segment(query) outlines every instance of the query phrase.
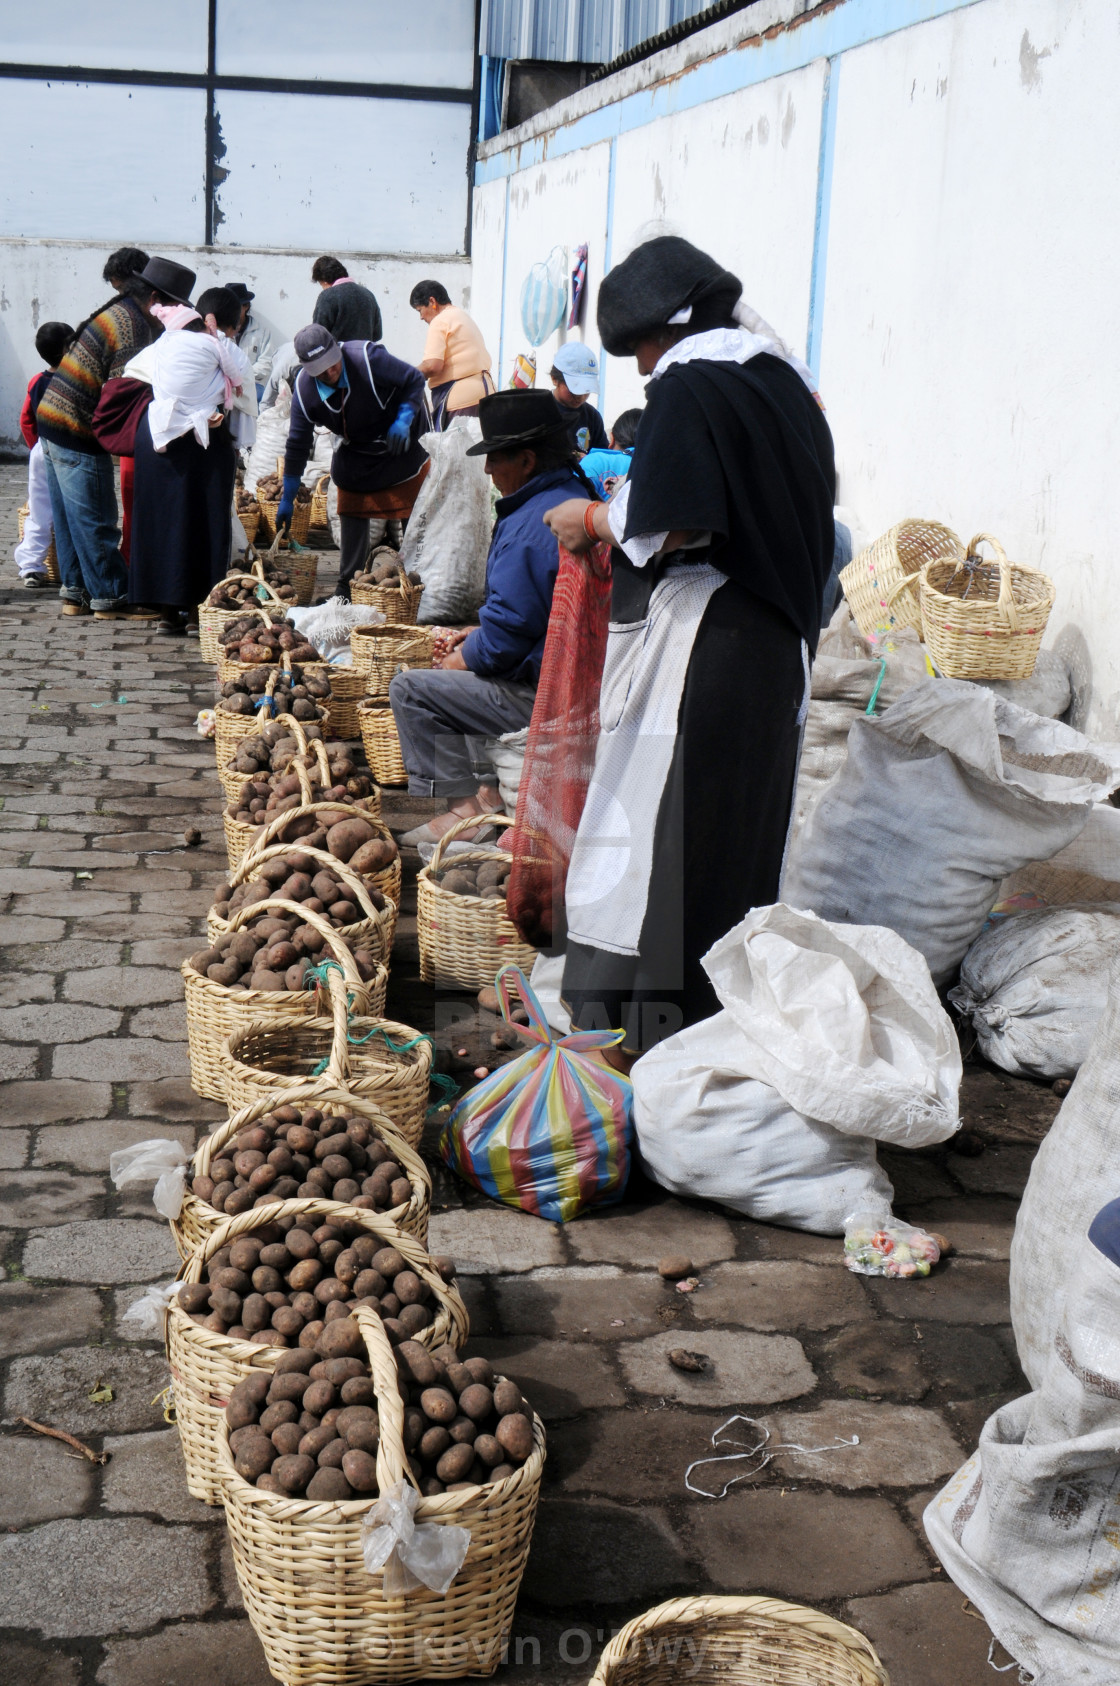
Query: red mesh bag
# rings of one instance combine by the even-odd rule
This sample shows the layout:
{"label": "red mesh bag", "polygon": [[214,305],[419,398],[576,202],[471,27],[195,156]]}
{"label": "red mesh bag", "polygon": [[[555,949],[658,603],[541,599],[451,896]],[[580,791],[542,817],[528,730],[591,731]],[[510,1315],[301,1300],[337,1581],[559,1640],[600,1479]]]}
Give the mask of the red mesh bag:
{"label": "red mesh bag", "polygon": [[513,863],[507,893],[507,913],[526,941],[541,949],[563,939],[565,928],[563,902],[565,880],[594,765],[599,728],[599,694],[607,640],[611,591],[610,546],[602,543],[583,555],[574,555],[561,547],[559,568],[521,778],[511,848]]}

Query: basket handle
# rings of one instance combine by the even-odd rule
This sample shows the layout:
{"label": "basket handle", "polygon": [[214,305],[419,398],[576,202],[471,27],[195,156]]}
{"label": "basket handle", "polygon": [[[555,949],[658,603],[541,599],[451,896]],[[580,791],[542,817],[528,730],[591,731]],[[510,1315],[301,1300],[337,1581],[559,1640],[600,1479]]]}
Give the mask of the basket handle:
{"label": "basket handle", "polygon": [[[321,811],[337,811],[346,804],[335,801],[312,801],[296,809],[285,809],[268,821],[246,850],[246,856],[253,855],[256,859],[270,843],[282,833],[286,826],[295,815]],[[374,814],[360,808],[355,808],[355,817],[359,817],[383,832],[387,838],[390,834],[388,830]],[[293,846],[299,847],[298,838]]]}
{"label": "basket handle", "polygon": [[442,865],[446,846],[466,830],[482,828],[487,826],[506,827],[515,824],[513,817],[495,812],[488,815],[466,816],[450,829],[438,840],[432,857],[428,865],[430,872],[434,875]]}
{"label": "basket handle", "polygon": [[350,1072],[350,1062],[348,1032],[349,1013],[345,986],[335,972],[328,974],[328,985],[332,1022],[332,1044],[327,1064],[323,1077],[340,1088],[345,1088]]}
{"label": "basket handle", "polygon": [[978,533],[969,541],[964,566],[968,565],[974,558],[978,558],[978,547],[986,541],[994,550],[999,571],[1000,585],[996,607],[1006,620],[1011,631],[1018,632],[1020,628],[1018,609],[1014,601],[1010,562],[999,540],[989,533]]}
{"label": "basket handle", "polygon": [[348,946],[319,914],[285,898],[276,897],[238,910],[229,921],[231,931],[238,931],[251,919],[278,909],[298,914],[302,922],[312,926],[329,944],[332,956],[342,967],[347,983],[360,990],[365,987]]}
{"label": "basket handle", "polygon": [[379,1492],[388,1493],[404,1478],[418,1491],[418,1484],[405,1457],[403,1442],[404,1408],[395,1354],[380,1318],[367,1307],[361,1307],[353,1314],[366,1344],[377,1405],[379,1434],[376,1462]]}
{"label": "basket handle", "polygon": [[309,855],[338,874],[349,889],[353,891],[368,919],[379,923],[383,917],[383,911],[376,908],[372,902],[365,881],[346,864],[322,849],[305,847],[298,841],[293,844],[274,844],[256,854],[252,861],[248,861],[248,854],[244,855],[238,866],[230,876],[228,881],[233,888],[246,881],[254,869],[265,861],[296,850]]}

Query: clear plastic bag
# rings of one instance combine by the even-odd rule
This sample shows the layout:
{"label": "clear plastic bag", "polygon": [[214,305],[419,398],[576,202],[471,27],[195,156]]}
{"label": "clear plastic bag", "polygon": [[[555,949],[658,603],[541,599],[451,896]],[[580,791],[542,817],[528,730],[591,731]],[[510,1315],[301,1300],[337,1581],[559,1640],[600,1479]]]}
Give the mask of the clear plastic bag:
{"label": "clear plastic bag", "polygon": [[187,1153],[179,1143],[166,1138],[152,1138],[112,1153],[110,1157],[110,1176],[117,1190],[130,1183],[155,1179],[153,1202],[158,1212],[170,1220],[176,1219],[180,1214],[185,1190]]}
{"label": "clear plastic bag", "polygon": [[164,1284],[152,1284],[120,1317],[119,1324],[121,1332],[126,1338],[141,1339],[162,1339],[164,1332],[164,1319],[169,1305],[182,1284],[176,1279]]}
{"label": "clear plastic bag", "polygon": [[847,1269],[858,1274],[902,1279],[928,1276],[932,1267],[940,1258],[940,1248],[933,1236],[881,1211],[854,1213],[845,1222],[844,1245],[844,1263]]}
{"label": "clear plastic bag", "polygon": [[417,1490],[404,1480],[382,1495],[363,1521],[361,1535],[364,1564],[371,1575],[384,1568],[383,1591],[387,1598],[402,1596],[423,1586],[441,1595],[446,1593],[462,1565],[470,1545],[470,1530],[454,1525],[416,1523],[414,1517],[420,1499]]}

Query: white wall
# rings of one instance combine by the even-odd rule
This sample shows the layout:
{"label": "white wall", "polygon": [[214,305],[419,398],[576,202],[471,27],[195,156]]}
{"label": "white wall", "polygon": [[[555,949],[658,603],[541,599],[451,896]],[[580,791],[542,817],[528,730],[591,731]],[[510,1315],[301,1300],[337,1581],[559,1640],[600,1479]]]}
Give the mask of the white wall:
{"label": "white wall", "polygon": [[[964,535],[994,530],[1015,559],[1046,569],[1058,589],[1047,640],[1074,658],[1078,723],[1120,739],[1120,598],[1112,582],[1119,435],[1112,351],[1120,332],[1116,87],[1120,79],[1120,38],[1115,9],[1096,0],[809,0],[766,1],[582,92],[480,149],[475,200],[475,252],[486,264],[475,285],[475,311],[494,351],[503,339],[502,381],[524,341],[516,302],[526,268],[558,240],[589,239],[594,283],[657,218],[709,250],[743,278],[745,295],[800,352],[813,347],[838,453],[839,495],[872,534],[911,514],[942,519]],[[632,363],[606,360],[607,420],[642,394]],[[592,301],[583,336],[597,347]]]}
{"label": "white wall", "polygon": [[[47,319],[76,323],[111,295],[100,272],[111,247],[74,242],[0,240],[0,451],[24,450],[18,427],[19,411],[29,377],[43,366],[34,351],[35,329]],[[310,320],[319,288],[309,278],[315,253],[252,250],[222,251],[160,245],[158,252],[197,271],[197,290],[229,280],[243,280],[257,296],[254,306],[287,339]],[[375,291],[382,309],[385,345],[396,354],[414,361],[422,354],[425,328],[408,303],[409,292],[416,281],[430,276],[442,280],[455,302],[470,306],[470,265],[466,259],[427,259],[357,258],[347,255],[346,264],[352,276]]]}

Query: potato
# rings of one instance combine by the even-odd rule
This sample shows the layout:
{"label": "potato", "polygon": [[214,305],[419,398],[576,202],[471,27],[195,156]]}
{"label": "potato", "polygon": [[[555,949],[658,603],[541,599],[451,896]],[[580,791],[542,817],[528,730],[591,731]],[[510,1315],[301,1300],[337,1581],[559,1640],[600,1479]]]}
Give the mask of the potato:
{"label": "potato", "polygon": [[324,1379],[311,1382],[303,1397],[303,1408],[321,1416],[338,1403],[338,1393],[336,1388]]}
{"label": "potato", "polygon": [[346,1443],[342,1438],[335,1434],[331,1441],[326,1444],[320,1452],[316,1461],[319,1468],[340,1468],[347,1449]]}
{"label": "potato", "polygon": [[283,1354],[277,1361],[274,1368],[274,1375],[297,1372],[307,1375],[313,1368],[315,1361],[314,1354],[300,1351],[293,1351]]}
{"label": "potato", "polygon": [[406,1377],[422,1388],[430,1387],[435,1383],[438,1372],[432,1356],[423,1346],[412,1340],[406,1340],[397,1349],[398,1363]]}
{"label": "potato", "polygon": [[320,1259],[314,1258],[307,1258],[297,1263],[289,1272],[287,1279],[290,1287],[295,1291],[312,1291],[322,1276],[324,1267]]}
{"label": "potato", "polygon": [[452,1441],[458,1443],[473,1444],[478,1432],[477,1424],[464,1415],[459,1414],[451,1422],[448,1430]]}
{"label": "potato", "polygon": [[484,1421],[494,1409],[494,1396],[490,1389],[479,1383],[472,1383],[459,1396],[459,1410],[476,1424]]}
{"label": "potato", "polygon": [[396,1248],[386,1247],[376,1252],[370,1261],[371,1267],[379,1271],[389,1281],[403,1271],[409,1269],[403,1256]]}
{"label": "potato", "polygon": [[265,1434],[259,1432],[254,1435],[248,1436],[240,1442],[234,1460],[237,1473],[248,1481],[254,1481],[261,1475],[269,1471],[276,1458],[276,1452],[272,1443]]}
{"label": "potato", "polygon": [[297,1453],[278,1458],[271,1471],[284,1492],[292,1494],[303,1494],[316,1473],[316,1466],[310,1457]]}
{"label": "potato", "polygon": [[511,1414],[523,1413],[527,1410],[522,1394],[516,1384],[506,1378],[500,1378],[493,1387],[494,1408],[501,1418]]}
{"label": "potato", "polygon": [[296,1453],[305,1431],[297,1421],[282,1423],[272,1431],[270,1437],[275,1448],[280,1456],[288,1456]]}
{"label": "potato", "polygon": [[355,1405],[376,1406],[376,1396],[371,1378],[363,1375],[349,1378],[340,1387],[340,1398],[344,1406]]}
{"label": "potato", "polygon": [[327,1468],[319,1468],[307,1487],[306,1494],[307,1498],[319,1502],[342,1502],[356,1497],[341,1469]]}
{"label": "potato", "polygon": [[271,1436],[274,1430],[284,1424],[294,1424],[299,1414],[296,1405],[290,1400],[281,1400],[267,1406],[261,1414],[259,1421],[262,1431]]}
{"label": "potato", "polygon": [[369,1421],[352,1424],[345,1435],[347,1446],[352,1449],[361,1450],[374,1455],[377,1451],[379,1440],[379,1426],[376,1418]]}
{"label": "potato", "polygon": [[210,1293],[209,1286],[205,1284],[188,1284],[183,1285],[178,1292],[177,1298],[179,1304],[186,1313],[191,1314],[203,1312],[209,1309],[210,1299]]}
{"label": "potato", "polygon": [[474,1454],[487,1469],[492,1469],[504,1461],[506,1454],[495,1436],[491,1434],[480,1434],[473,1443]]}
{"label": "potato", "polygon": [[327,850],[337,859],[348,862],[362,845],[373,840],[376,835],[372,826],[360,818],[347,820],[330,828],[327,834]]}
{"label": "potato", "polygon": [[365,1344],[357,1324],[349,1317],[343,1317],[325,1326],[319,1345],[321,1350],[328,1358],[356,1358],[365,1353]]}
{"label": "potato", "polygon": [[344,1477],[357,1494],[372,1493],[378,1491],[376,1459],[368,1451],[357,1449],[349,1449],[343,1456],[341,1467]]}
{"label": "potato", "polygon": [[473,1447],[465,1444],[452,1445],[436,1462],[436,1477],[448,1485],[463,1480],[473,1465],[474,1459]]}
{"label": "potato", "polygon": [[529,1417],[521,1413],[513,1413],[500,1418],[495,1433],[495,1438],[506,1453],[510,1461],[516,1464],[523,1464],[533,1451],[533,1430]]}
{"label": "potato", "polygon": [[268,1399],[270,1404],[283,1400],[301,1401],[310,1384],[307,1376],[297,1371],[290,1371],[274,1376],[268,1391]]}
{"label": "potato", "polygon": [[417,1335],[422,1329],[428,1327],[433,1320],[430,1310],[424,1305],[411,1304],[401,1308],[398,1320],[403,1328],[410,1337]]}
{"label": "potato", "polygon": [[422,1459],[429,1461],[437,1460],[453,1443],[447,1428],[440,1426],[433,1426],[424,1433],[417,1448]]}
{"label": "potato", "polygon": [[422,1410],[431,1423],[443,1425],[450,1424],[458,1414],[455,1398],[447,1389],[439,1387],[428,1387],[422,1391],[419,1403]]}

